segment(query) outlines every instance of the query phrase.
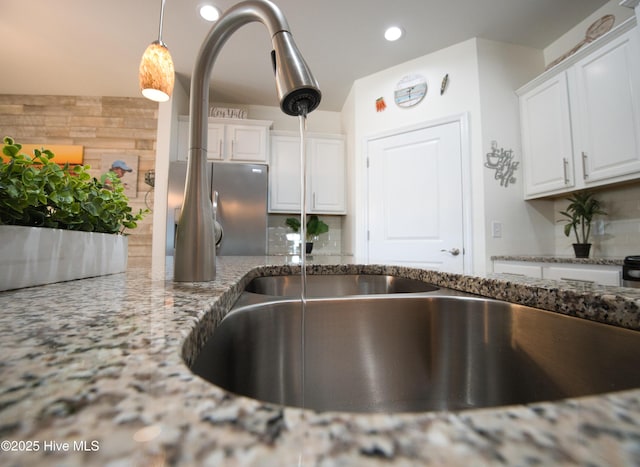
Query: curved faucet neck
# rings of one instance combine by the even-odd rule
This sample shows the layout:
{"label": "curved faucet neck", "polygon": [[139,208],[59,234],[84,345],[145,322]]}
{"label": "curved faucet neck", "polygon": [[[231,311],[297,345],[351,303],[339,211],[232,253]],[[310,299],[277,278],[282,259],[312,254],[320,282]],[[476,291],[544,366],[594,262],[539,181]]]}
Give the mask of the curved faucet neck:
{"label": "curved faucet neck", "polygon": [[211,189],[207,176],[207,137],[210,75],[216,58],[222,47],[233,33],[242,26],[255,21],[262,22],[270,33],[274,49],[273,60],[276,77],[276,87],[282,110],[291,115],[309,112],[318,106],[321,94],[316,81],[308,68],[290,35],[287,21],[277,6],[268,0],[247,0],[232,7],[223,14],[207,35],[198,54],[191,79],[190,100],[190,131],[188,164],[182,212],[178,226],[174,259],[174,281],[201,282],[214,280],[216,258],[214,213],[210,197]]}
{"label": "curved faucet neck", "polygon": [[242,26],[252,22],[262,22],[267,28],[272,39],[278,32],[290,30],[283,13],[270,0],[247,0],[232,7],[224,13],[211,29],[202,44],[194,66],[191,80],[190,99],[190,120],[191,124],[190,141],[190,148],[202,148],[197,143],[206,138],[209,100],[209,85],[213,65],[220,51],[230,36]]}

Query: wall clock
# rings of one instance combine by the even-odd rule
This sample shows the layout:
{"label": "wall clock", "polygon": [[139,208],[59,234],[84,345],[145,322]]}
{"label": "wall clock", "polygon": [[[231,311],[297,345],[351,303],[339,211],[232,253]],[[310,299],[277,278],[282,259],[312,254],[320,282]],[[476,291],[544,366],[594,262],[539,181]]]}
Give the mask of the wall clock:
{"label": "wall clock", "polygon": [[427,91],[427,83],[425,78],[422,75],[416,74],[404,76],[397,84],[394,93],[394,97],[396,104],[400,107],[410,107],[419,103],[424,97]]}

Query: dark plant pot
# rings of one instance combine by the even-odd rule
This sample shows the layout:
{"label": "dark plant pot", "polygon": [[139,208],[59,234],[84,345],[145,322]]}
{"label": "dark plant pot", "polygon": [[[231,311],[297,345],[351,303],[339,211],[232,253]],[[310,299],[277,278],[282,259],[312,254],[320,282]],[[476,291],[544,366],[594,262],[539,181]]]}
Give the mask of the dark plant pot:
{"label": "dark plant pot", "polygon": [[306,242],[306,254],[310,254],[312,252],[313,246],[313,242]]}
{"label": "dark plant pot", "polygon": [[576,259],[577,258],[588,258],[590,253],[591,244],[589,243],[574,243],[573,246]]}

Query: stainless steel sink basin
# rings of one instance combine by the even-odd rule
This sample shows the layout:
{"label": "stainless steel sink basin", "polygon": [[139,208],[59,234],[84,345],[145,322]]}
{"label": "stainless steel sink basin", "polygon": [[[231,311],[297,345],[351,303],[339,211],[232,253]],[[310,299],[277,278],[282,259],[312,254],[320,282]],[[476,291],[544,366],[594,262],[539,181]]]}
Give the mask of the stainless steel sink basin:
{"label": "stainless steel sink basin", "polygon": [[[436,286],[417,280],[386,275],[356,274],[338,274],[334,275],[307,275],[307,297],[340,297],[357,295],[411,293],[430,292],[438,290]],[[258,294],[282,297],[299,297],[301,293],[301,277],[297,275],[287,275],[285,276],[271,276],[254,278],[246,287],[245,291]]]}
{"label": "stainless steel sink basin", "polygon": [[379,296],[308,300],[303,322],[300,301],[286,300],[244,307],[231,312],[224,318],[195,361],[192,370],[209,381],[232,392],[273,403],[310,408],[317,411],[396,412],[464,409],[546,401],[640,387],[638,360],[640,353],[640,332],[633,331],[489,299],[426,295],[422,296]]}

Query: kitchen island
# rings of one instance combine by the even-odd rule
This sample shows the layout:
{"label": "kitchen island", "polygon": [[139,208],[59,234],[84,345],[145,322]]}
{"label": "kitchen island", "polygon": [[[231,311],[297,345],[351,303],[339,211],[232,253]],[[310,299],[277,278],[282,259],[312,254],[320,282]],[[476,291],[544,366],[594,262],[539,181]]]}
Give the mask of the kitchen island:
{"label": "kitchen island", "polygon": [[[488,409],[410,414],[374,414],[322,413],[277,406],[230,394],[192,374],[183,361],[192,360],[209,332],[233,304],[251,277],[300,271],[289,257],[220,257],[215,282],[198,284],[173,282],[147,265],[132,265],[125,273],[0,293],[0,351],[0,419],[0,464],[13,466],[54,465],[76,466],[95,465],[119,466],[140,465],[248,465],[271,466],[306,465],[541,465],[640,465],[640,389],[605,395]],[[640,290],[577,284],[499,276],[471,277],[389,266],[349,264],[349,258],[326,258],[310,267],[316,273],[382,273],[415,278],[446,287],[640,330]]]}

